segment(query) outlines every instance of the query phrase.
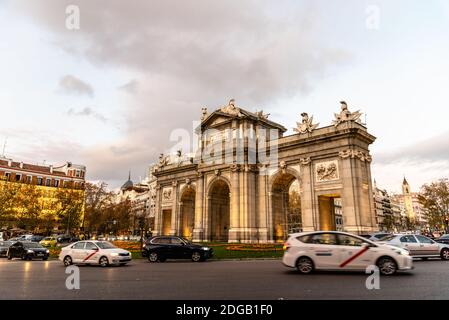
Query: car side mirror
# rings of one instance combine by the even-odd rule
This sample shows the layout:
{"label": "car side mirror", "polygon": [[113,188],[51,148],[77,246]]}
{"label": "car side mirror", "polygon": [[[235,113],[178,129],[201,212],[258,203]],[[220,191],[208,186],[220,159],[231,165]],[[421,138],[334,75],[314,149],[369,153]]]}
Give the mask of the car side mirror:
{"label": "car side mirror", "polygon": [[363,248],[368,248],[373,247],[373,245],[369,243],[364,242],[362,245]]}

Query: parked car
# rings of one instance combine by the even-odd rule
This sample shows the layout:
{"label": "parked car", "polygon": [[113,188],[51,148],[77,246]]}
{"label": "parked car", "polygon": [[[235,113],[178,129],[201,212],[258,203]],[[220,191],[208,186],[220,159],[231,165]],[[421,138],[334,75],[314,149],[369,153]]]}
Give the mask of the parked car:
{"label": "parked car", "polygon": [[429,238],[422,235],[406,234],[395,234],[388,236],[381,239],[381,242],[405,249],[409,252],[410,256],[417,258],[421,258],[426,259],[430,257],[439,257],[444,260],[449,260],[449,244],[441,243],[435,241]]}
{"label": "parked car", "polygon": [[39,242],[42,246],[47,247],[52,247],[56,246],[58,242],[56,238],[49,236],[51,237],[46,237]]}
{"label": "parked car", "polygon": [[88,240],[90,241],[80,241],[62,248],[58,259],[63,262],[67,266],[74,264],[98,264],[103,267],[113,264],[116,265],[124,265],[130,262],[132,259],[131,253],[129,251],[115,247],[114,245],[106,241]]}
{"label": "parked car", "polygon": [[147,257],[150,262],[164,261],[167,259],[190,259],[195,262],[204,261],[212,257],[213,255],[213,249],[209,247],[194,244],[183,238],[175,236],[155,236],[147,239],[143,245],[142,254],[143,257]]}
{"label": "parked car", "polygon": [[350,270],[365,271],[368,266],[375,265],[379,268],[380,273],[384,275],[392,275],[398,270],[411,270],[413,267],[413,261],[406,250],[392,246],[371,241],[362,237],[343,232],[333,231],[318,231],[314,232],[305,232],[292,234],[284,246],[283,264],[288,267],[295,268],[302,274],[307,274],[317,270]]}
{"label": "parked car", "polygon": [[74,242],[79,241],[79,239],[70,235],[66,234],[62,235],[58,235],[56,238],[57,242],[61,244],[73,243]]}
{"label": "parked car", "polygon": [[30,234],[27,234],[19,236],[15,239],[17,239],[17,241],[31,241],[34,235]]}
{"label": "parked car", "polygon": [[435,240],[436,242],[444,244],[449,244],[449,234],[445,234],[441,236]]}
{"label": "parked car", "polygon": [[45,248],[38,243],[32,242],[16,242],[9,247],[7,252],[7,256],[8,260],[15,258],[20,258],[23,260],[27,260],[38,259],[47,260],[49,256],[49,250]]}
{"label": "parked car", "polygon": [[37,242],[39,243],[43,238],[44,240],[44,236],[38,235],[33,235],[30,239],[29,241],[33,242]]}
{"label": "parked car", "polygon": [[0,257],[6,257],[7,255],[8,248],[15,243],[12,241],[0,241]]}

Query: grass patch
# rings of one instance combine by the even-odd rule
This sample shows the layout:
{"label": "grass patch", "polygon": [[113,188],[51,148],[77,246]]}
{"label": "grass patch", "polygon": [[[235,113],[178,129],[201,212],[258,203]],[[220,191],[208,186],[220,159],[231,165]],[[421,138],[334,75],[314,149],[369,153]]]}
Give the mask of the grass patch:
{"label": "grass patch", "polygon": [[[265,258],[281,258],[283,254],[282,244],[241,244],[219,243],[201,243],[201,245],[212,247],[214,254],[213,259],[242,259]],[[121,242],[119,243],[113,243],[118,247],[122,248],[131,252],[133,259],[141,259],[140,243],[130,242]],[[50,258],[58,258],[61,247],[50,247]]]}

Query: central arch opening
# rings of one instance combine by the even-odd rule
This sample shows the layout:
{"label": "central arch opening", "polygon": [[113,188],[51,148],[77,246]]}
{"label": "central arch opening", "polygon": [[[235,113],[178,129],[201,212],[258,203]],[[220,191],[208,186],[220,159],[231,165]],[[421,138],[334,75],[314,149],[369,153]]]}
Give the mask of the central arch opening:
{"label": "central arch opening", "polygon": [[228,184],[222,180],[218,180],[213,183],[210,189],[209,194],[209,213],[210,223],[209,227],[210,233],[210,240],[220,242],[227,242],[228,240],[230,223],[230,192]]}
{"label": "central arch opening", "polygon": [[301,203],[299,181],[291,173],[281,173],[274,181],[272,187],[272,209],[273,231],[273,240],[280,242],[281,241],[285,241],[289,233],[302,232]]}
{"label": "central arch opening", "polygon": [[182,194],[180,202],[181,202],[180,213],[181,214],[180,221],[180,227],[179,234],[183,237],[190,240],[192,239],[193,230],[194,226],[195,202],[195,190],[190,187],[185,190]]}

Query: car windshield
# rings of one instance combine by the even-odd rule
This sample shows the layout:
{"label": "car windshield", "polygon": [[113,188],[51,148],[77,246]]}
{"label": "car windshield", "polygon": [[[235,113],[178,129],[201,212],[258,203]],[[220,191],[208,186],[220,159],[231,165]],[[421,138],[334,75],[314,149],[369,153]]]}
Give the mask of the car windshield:
{"label": "car windshield", "polygon": [[379,237],[379,241],[389,241],[395,238],[397,236],[393,235],[387,235],[385,236],[384,236],[380,238]]}
{"label": "car windshield", "polygon": [[24,248],[42,248],[42,246],[40,244],[32,242],[28,242],[30,243],[23,243]]}
{"label": "car windshield", "polygon": [[43,240],[52,240],[54,238],[51,237],[47,237]]}
{"label": "car windshield", "polygon": [[96,243],[99,248],[104,249],[112,249],[117,248],[114,245],[109,242],[105,241],[101,241]]}

